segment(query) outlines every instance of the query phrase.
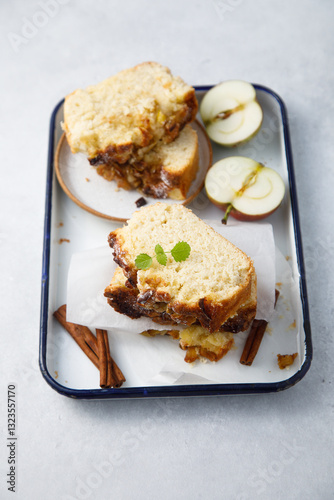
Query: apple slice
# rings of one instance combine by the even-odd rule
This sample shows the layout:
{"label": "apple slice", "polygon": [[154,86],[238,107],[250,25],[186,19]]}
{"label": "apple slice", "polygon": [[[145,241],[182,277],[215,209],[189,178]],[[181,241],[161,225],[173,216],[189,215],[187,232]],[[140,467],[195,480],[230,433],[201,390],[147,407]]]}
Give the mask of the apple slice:
{"label": "apple slice", "polygon": [[224,146],[234,147],[252,138],[259,130],[261,126],[263,118],[263,114],[262,109],[256,99],[256,93],[254,87],[249,83],[237,80],[230,80],[222,83],[210,89],[205,95],[200,106],[200,113],[208,134],[212,140]]}
{"label": "apple slice", "polygon": [[209,170],[206,176],[205,183],[205,188],[209,199],[217,206],[226,211],[225,215],[222,221],[225,224],[230,213],[237,220],[250,221],[259,220],[268,216],[274,212],[282,202],[285,191],[285,186],[281,177],[276,171],[261,164],[249,158],[238,156],[223,159],[214,164]]}

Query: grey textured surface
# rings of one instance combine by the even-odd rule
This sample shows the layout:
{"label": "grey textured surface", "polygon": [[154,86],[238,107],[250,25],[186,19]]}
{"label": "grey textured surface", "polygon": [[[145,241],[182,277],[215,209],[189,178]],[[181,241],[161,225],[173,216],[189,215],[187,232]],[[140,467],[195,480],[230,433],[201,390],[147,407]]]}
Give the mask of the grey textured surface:
{"label": "grey textured surface", "polygon": [[[334,252],[333,219],[334,152],[333,145],[333,2],[260,0],[166,1],[131,0],[113,1],[44,0],[1,2],[1,117],[0,121],[1,195],[1,306],[0,375],[1,395],[0,498],[35,499],[172,499],[329,499],[333,498],[333,411],[333,262]],[[271,87],[285,100],[289,115],[307,278],[314,350],[313,363],[305,378],[292,389],[273,395],[166,400],[102,402],[75,401],[60,396],[45,383],[38,369],[38,344],[44,205],[49,118],[56,103],[74,89],[100,80],[119,70],[146,60],[157,60],[194,85],[217,83],[226,79],[243,79]],[[18,475],[16,495],[7,491],[6,404],[7,384],[15,382],[18,388]]]}

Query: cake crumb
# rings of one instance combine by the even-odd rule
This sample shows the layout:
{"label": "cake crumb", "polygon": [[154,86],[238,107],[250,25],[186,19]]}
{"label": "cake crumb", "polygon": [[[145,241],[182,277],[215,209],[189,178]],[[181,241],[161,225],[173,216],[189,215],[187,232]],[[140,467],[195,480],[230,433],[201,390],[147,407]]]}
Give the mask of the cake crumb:
{"label": "cake crumb", "polygon": [[286,368],[291,366],[294,362],[295,358],[297,357],[298,353],[293,353],[295,354],[287,354],[285,355],[277,354],[277,360],[279,368],[282,370]]}
{"label": "cake crumb", "polygon": [[59,375],[58,372],[58,371],[53,372],[55,373],[55,379],[57,379]]}
{"label": "cake crumb", "polygon": [[69,244],[70,240],[66,238],[60,238],[58,242],[60,244],[62,244],[64,242],[68,242]]}
{"label": "cake crumb", "polygon": [[90,182],[90,179],[86,177],[86,179],[85,177],[86,182]]}
{"label": "cake crumb", "polygon": [[141,197],[135,201],[135,203],[137,207],[138,208],[139,208],[147,204],[147,202],[145,198],[143,197]]}

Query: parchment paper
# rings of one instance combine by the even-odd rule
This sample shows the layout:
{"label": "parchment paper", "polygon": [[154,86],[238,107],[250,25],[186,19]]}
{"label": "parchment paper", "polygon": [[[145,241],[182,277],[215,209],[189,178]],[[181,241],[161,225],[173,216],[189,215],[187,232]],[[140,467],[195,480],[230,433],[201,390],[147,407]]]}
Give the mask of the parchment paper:
{"label": "parchment paper", "polygon": [[[192,364],[184,362],[185,352],[178,347],[178,341],[169,336],[145,337],[139,334],[147,328],[166,329],[166,326],[156,324],[149,319],[131,319],[114,311],[108,304],[103,294],[104,288],[109,284],[116,266],[113,261],[112,251],[108,246],[93,249],[73,255],[70,265],[68,280],[67,305],[67,320],[94,328],[103,328],[108,330],[112,351],[126,376],[127,380],[124,386],[142,386],[180,384],[235,383],[248,382],[250,368],[253,382],[273,381],[282,379],[282,374],[277,365],[276,352],[299,352],[299,334],[301,326],[301,310],[298,292],[298,284],[294,282],[290,267],[284,256],[275,247],[271,224],[243,223],[234,222],[225,227],[218,222],[208,221],[212,227],[248,254],[254,261],[258,282],[258,307],[257,318],[270,321],[259,353],[251,368],[239,363],[240,356],[248,331],[235,335],[235,347],[223,359],[216,363],[198,361]],[[276,285],[276,280],[280,280],[280,301],[274,312],[274,292]]]}
{"label": "parchment paper", "polygon": [[[108,304],[103,294],[105,288],[110,282],[116,268],[111,248],[107,246],[101,247],[72,255],[68,277],[67,298],[67,319],[71,322],[85,325],[90,327],[138,332],[151,328],[163,330],[166,326],[157,324],[146,318],[142,318],[133,320],[116,312]],[[257,276],[258,299],[257,318],[269,320],[272,314],[274,305],[275,273],[275,248],[272,228],[271,224],[237,223],[226,226],[216,222],[210,221],[210,225],[217,231],[237,246],[253,259]]]}

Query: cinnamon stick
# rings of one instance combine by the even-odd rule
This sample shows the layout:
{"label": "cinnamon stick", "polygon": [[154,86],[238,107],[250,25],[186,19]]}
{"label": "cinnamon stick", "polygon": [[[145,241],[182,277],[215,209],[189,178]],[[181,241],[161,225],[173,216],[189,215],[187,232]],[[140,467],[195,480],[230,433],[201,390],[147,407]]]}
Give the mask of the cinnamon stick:
{"label": "cinnamon stick", "polygon": [[88,328],[82,325],[79,325],[66,321],[66,304],[61,306],[58,310],[54,312],[54,316],[58,321],[68,332],[76,342],[83,351],[99,370],[99,360],[97,344],[96,338]]}
{"label": "cinnamon stick", "polygon": [[[256,356],[263,338],[268,322],[264,320],[258,320],[254,319],[248,336],[240,359],[240,363],[249,366],[251,366]],[[280,292],[275,288],[275,307],[277,302]]]}
{"label": "cinnamon stick", "polygon": [[104,337],[103,330],[99,329],[96,329],[96,335],[97,341],[98,351],[100,366],[100,387],[103,388],[107,388],[107,357],[105,341]]}
{"label": "cinnamon stick", "polygon": [[111,357],[109,343],[108,334],[106,330],[102,330],[103,332],[106,349],[107,357],[107,383],[109,387],[114,387],[119,388],[126,380],[122,372],[113,358]]}
{"label": "cinnamon stick", "polygon": [[113,387],[117,388],[121,387],[121,386],[126,380],[122,372],[114,360],[112,358],[112,365],[111,363],[112,373],[113,377],[115,381],[113,384]]}
{"label": "cinnamon stick", "polygon": [[112,370],[112,359],[110,353],[110,349],[109,345],[108,334],[106,330],[103,330],[103,332],[104,342],[106,347],[107,365],[107,386],[109,387],[113,387],[116,382],[113,377]]}
{"label": "cinnamon stick", "polygon": [[66,303],[58,308],[58,310],[54,312],[54,316],[58,321],[67,331],[87,356],[100,371],[100,384],[101,388],[108,388],[112,387],[119,388],[126,380],[122,372],[110,354],[108,335],[106,330],[96,330],[97,336],[96,338],[90,330],[90,329],[85,326],[76,324],[66,321]]}
{"label": "cinnamon stick", "polygon": [[253,322],[240,359],[240,363],[246,365],[250,367],[253,362],[257,353],[264,335],[268,322],[264,320],[254,320]]}

